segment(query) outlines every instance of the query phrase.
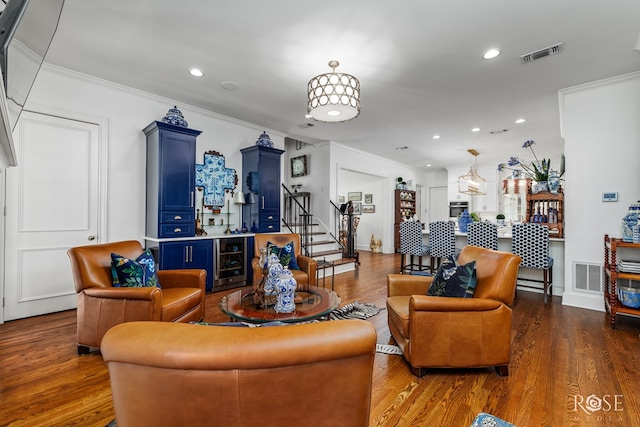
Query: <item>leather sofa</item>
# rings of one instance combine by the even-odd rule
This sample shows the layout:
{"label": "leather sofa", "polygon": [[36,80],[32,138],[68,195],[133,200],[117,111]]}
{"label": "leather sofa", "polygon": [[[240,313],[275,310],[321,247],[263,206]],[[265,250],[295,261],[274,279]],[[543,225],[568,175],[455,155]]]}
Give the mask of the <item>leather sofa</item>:
{"label": "leather sofa", "polygon": [[388,275],[387,284],[388,297],[386,303],[388,311],[388,323],[391,334],[402,351],[414,374],[422,377],[428,368],[495,367],[499,375],[507,375],[510,358],[511,327],[512,313],[511,306],[515,297],[516,280],[521,259],[516,255],[473,246],[464,246],[458,259],[460,265],[476,260],[477,285],[473,298],[444,297],[426,295],[433,277],[425,276],[392,274]]}
{"label": "leather sofa", "polygon": [[124,323],[109,330],[102,341],[101,351],[109,370],[117,427],[149,425],[156,426],[223,426],[227,427],[256,426],[264,427],[275,426],[367,426],[370,412],[373,367],[376,347],[376,333],[372,324],[363,320],[347,320],[269,327],[239,327],[147,322]]}
{"label": "leather sofa", "polygon": [[91,347],[100,347],[101,341],[107,330],[116,325],[125,322],[147,320],[173,322],[185,322],[198,321],[204,318],[204,303],[206,280],[206,271],[197,269],[173,270],[157,270],[160,287],[114,287],[112,283],[111,262],[111,253],[119,254],[131,259],[136,259],[144,250],[138,241],[133,240],[77,247],[68,250],[76,291],[78,295],[77,322],[77,334],[78,354],[87,354]]}

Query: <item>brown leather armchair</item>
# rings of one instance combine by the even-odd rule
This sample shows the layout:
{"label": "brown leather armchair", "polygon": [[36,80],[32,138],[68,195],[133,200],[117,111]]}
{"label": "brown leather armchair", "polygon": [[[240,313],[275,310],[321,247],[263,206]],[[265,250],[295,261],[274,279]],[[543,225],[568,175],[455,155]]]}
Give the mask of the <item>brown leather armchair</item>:
{"label": "brown leather armchair", "polygon": [[91,347],[99,347],[104,334],[112,327],[121,323],[142,320],[177,322],[200,321],[204,316],[204,303],[206,279],[206,270],[157,270],[161,290],[157,287],[112,287],[111,252],[135,259],[144,251],[139,241],[124,241],[110,243],[77,247],[68,250],[76,290],[78,294],[77,323],[77,334],[78,354],[87,354]]}
{"label": "brown leather armchair", "polygon": [[119,427],[147,425],[160,426],[224,426],[229,427],[252,426],[367,426],[370,412],[373,368],[376,344],[376,331],[371,323],[357,319],[339,321],[257,328],[193,325],[152,322],[137,322],[121,324],[108,331],[102,342],[101,351],[109,370],[116,420]]}
{"label": "brown leather armchair", "polygon": [[292,241],[294,242],[294,248],[296,260],[300,270],[291,270],[295,279],[299,286],[316,286],[317,274],[317,261],[310,257],[305,256],[301,254],[301,239],[299,234],[273,233],[267,233],[265,234],[256,234],[254,240],[254,254],[255,258],[252,260],[253,280],[253,287],[256,288],[261,282],[263,278],[263,273],[262,266],[259,265],[260,248],[265,248],[269,242],[281,247]]}
{"label": "brown leather armchair", "polygon": [[389,330],[403,353],[415,375],[423,376],[428,368],[495,367],[498,374],[507,376],[510,359],[511,325],[512,311],[510,307],[514,299],[517,273],[521,260],[518,255],[472,246],[465,246],[459,256],[459,263],[464,264],[476,260],[477,285],[473,298],[438,297],[426,295],[433,277],[395,274],[388,275],[388,294],[387,302]]}

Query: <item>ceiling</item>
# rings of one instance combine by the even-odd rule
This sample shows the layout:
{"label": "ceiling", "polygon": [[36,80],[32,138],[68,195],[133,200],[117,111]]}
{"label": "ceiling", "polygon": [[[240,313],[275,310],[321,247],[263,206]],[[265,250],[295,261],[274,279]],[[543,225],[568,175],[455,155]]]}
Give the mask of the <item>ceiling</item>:
{"label": "ceiling", "polygon": [[[558,158],[563,151],[559,119],[558,90],[576,85],[640,70],[640,52],[636,49],[640,31],[640,0],[564,0],[548,2],[501,0],[408,0],[394,3],[387,0],[325,0],[321,2],[278,0],[193,0],[182,2],[171,0],[66,0],[58,30],[45,61],[50,63],[175,100],[176,105],[188,104],[284,133],[294,139],[311,143],[332,141],[422,169],[469,165],[468,148],[478,150],[477,164],[496,165],[514,154],[526,160],[528,153],[521,148],[524,140],[535,139],[537,156]],[[306,85],[313,76],[331,71],[327,64],[332,58],[341,62],[337,71],[352,74],[361,80],[361,116],[344,123],[321,123],[306,118]],[[562,42],[561,53],[522,65],[519,56]],[[494,60],[482,60],[484,50],[497,46],[503,53]],[[199,79],[187,73],[192,66],[206,73]],[[223,89],[222,82],[236,82],[237,90]],[[519,117],[527,120],[521,124],[514,123]]]}

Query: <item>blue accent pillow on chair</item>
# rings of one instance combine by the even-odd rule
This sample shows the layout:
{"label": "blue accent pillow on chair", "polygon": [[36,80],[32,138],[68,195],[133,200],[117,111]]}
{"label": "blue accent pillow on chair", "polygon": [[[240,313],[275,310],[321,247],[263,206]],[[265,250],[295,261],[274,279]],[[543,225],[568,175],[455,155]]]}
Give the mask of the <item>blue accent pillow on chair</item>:
{"label": "blue accent pillow on chair", "polygon": [[458,297],[470,298],[473,297],[477,281],[476,277],[475,260],[463,265],[459,265],[451,255],[441,264],[436,273],[428,291],[426,295],[435,296]]}
{"label": "blue accent pillow on chair", "polygon": [[269,249],[268,254],[276,254],[280,259],[280,263],[284,266],[282,267],[287,267],[291,270],[300,270],[295,255],[294,246],[294,242],[292,241],[283,246],[284,247],[279,247],[270,242],[267,242],[267,246]]}
{"label": "blue accent pillow on chair", "polygon": [[114,281],[112,286],[119,287],[151,287],[156,286],[161,288],[156,270],[156,263],[150,250],[146,250],[135,260],[131,260],[123,256],[113,253],[111,255],[112,261],[111,268]]}

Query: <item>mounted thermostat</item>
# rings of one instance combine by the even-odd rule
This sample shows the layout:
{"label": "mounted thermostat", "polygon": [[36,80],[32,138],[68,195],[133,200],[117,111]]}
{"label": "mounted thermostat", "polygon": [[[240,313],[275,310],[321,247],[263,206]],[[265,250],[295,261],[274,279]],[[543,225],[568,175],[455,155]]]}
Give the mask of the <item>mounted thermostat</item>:
{"label": "mounted thermostat", "polygon": [[602,201],[605,202],[617,202],[618,200],[618,192],[603,192],[602,195]]}

